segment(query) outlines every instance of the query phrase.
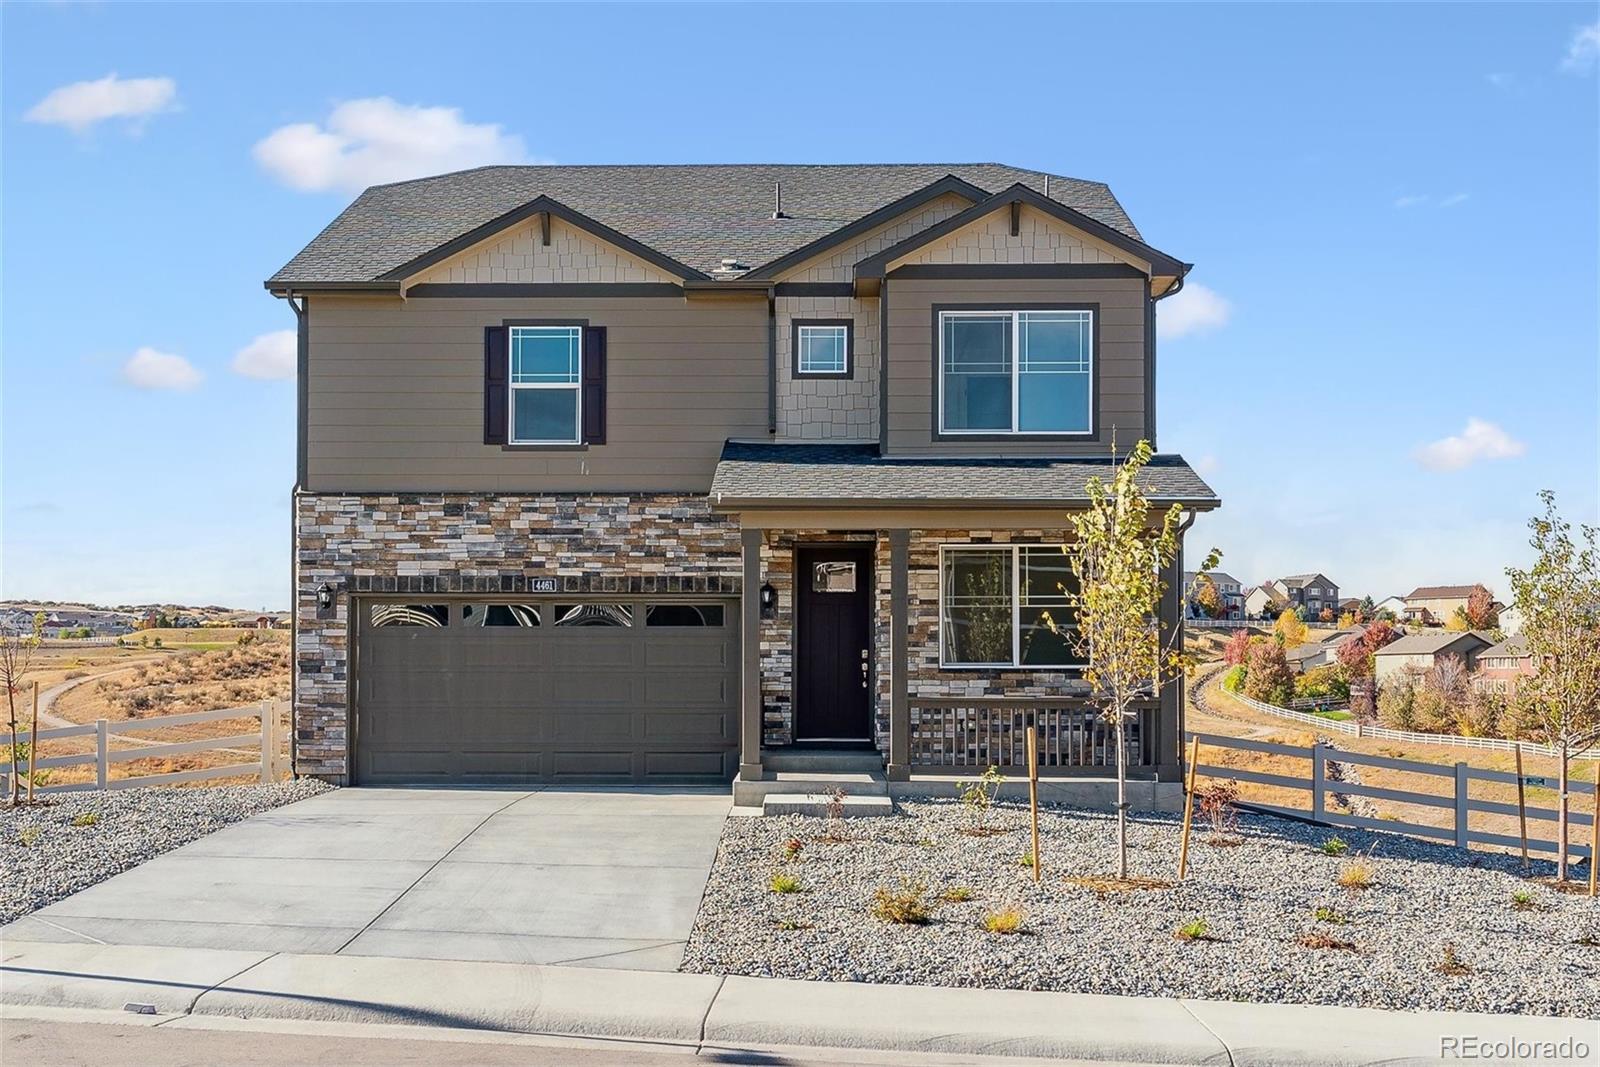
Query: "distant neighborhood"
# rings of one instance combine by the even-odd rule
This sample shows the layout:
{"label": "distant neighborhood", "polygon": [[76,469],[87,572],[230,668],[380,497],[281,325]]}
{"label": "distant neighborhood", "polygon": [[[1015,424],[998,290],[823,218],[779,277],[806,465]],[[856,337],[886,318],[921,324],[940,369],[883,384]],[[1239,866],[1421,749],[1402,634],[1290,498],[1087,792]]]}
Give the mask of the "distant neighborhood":
{"label": "distant neighborhood", "polygon": [[[1297,573],[1246,585],[1228,572],[1184,573],[1186,618],[1191,626],[1236,631],[1225,658],[1240,692],[1253,669],[1255,695],[1269,703],[1311,707],[1349,707],[1351,713],[1434,729],[1482,732],[1507,729],[1504,707],[1520,680],[1535,669],[1519,630],[1521,620],[1484,584],[1421,585],[1402,595],[1349,597],[1325,572]],[[1251,668],[1252,648],[1258,662]]]}
{"label": "distant neighborhood", "polygon": [[255,612],[217,606],[145,605],[107,606],[53,602],[0,601],[0,634],[32,634],[51,639],[73,639],[122,636],[148,629],[217,627],[221,628],[288,629],[290,615],[286,612]]}

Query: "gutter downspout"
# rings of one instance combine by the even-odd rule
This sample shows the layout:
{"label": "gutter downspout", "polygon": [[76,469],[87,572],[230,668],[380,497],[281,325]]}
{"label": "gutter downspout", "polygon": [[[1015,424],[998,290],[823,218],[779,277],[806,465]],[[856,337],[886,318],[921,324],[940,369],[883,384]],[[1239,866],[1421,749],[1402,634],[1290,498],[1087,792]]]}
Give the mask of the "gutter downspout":
{"label": "gutter downspout", "polygon": [[[768,434],[775,437],[777,429],[777,337],[776,288],[775,284],[767,287],[768,324],[767,329],[767,369],[768,373],[767,394]],[[779,218],[779,214],[775,213],[773,218]]]}
{"label": "gutter downspout", "polygon": [[298,611],[299,581],[297,512],[299,497],[304,488],[307,457],[306,411],[308,391],[307,375],[309,348],[308,301],[302,293],[297,304],[293,291],[284,292],[284,298],[297,318],[296,383],[296,467],[295,482],[291,493],[290,528],[291,595],[290,599],[291,641],[291,679],[289,736],[291,777],[295,776],[298,767],[296,706],[297,702],[296,670],[298,643]]}
{"label": "gutter downspout", "polygon": [[1178,276],[1175,284],[1157,298],[1150,295],[1150,280],[1147,276],[1145,285],[1147,298],[1145,324],[1146,423],[1145,434],[1153,451],[1157,448],[1156,422],[1157,418],[1156,393],[1157,362],[1156,343],[1156,328],[1157,318],[1155,304],[1182,291],[1188,269],[1187,265],[1184,272]]}

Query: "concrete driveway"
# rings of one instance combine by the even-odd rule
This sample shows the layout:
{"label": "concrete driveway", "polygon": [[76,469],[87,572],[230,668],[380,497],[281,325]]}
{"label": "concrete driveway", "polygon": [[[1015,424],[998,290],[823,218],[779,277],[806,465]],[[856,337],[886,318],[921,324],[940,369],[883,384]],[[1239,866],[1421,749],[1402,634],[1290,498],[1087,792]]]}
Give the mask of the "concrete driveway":
{"label": "concrete driveway", "polygon": [[336,791],[250,818],[164,855],[0,929],[0,939],[193,947],[674,970],[681,959],[731,800],[726,791],[555,788],[542,790],[353,788]]}

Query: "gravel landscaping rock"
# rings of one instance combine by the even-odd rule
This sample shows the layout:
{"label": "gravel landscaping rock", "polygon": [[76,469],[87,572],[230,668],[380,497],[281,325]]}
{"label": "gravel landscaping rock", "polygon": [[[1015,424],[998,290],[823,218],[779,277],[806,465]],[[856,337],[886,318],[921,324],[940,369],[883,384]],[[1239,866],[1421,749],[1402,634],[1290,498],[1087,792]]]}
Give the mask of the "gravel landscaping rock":
{"label": "gravel landscaping rock", "polygon": [[[894,817],[842,821],[846,841],[828,843],[825,819],[802,817],[729,819],[682,965],[686,971],[757,976],[1329,1004],[1412,1010],[1457,1010],[1600,1017],[1600,902],[1558,892],[1525,878],[1515,856],[1458,850],[1396,835],[1330,829],[1263,817],[1243,817],[1236,847],[1211,845],[1209,827],[1195,826],[1187,881],[1175,886],[1100,893],[1065,880],[1115,871],[1114,819],[1106,813],[1061,806],[1041,807],[1042,885],[1020,861],[1029,848],[1026,807],[999,803],[991,815],[995,836],[970,836],[968,812],[955,801],[908,801]],[[1130,820],[1131,874],[1169,880],[1176,876],[1179,823],[1175,816],[1144,814]],[[892,925],[869,914],[875,888],[898,888],[903,880],[924,884],[934,913],[926,926]],[[1375,875],[1371,888],[1350,891],[1335,884],[1342,864],[1366,853]],[[1007,907],[1023,912],[1023,932],[1006,937],[982,930],[983,915]],[[779,868],[799,876],[803,891],[778,895],[767,887]],[[1204,919],[1213,940],[1180,940],[1174,931],[1193,919]],[[1307,933],[1319,933],[1352,946],[1315,948],[1300,944]],[[1349,844],[1345,857],[1324,856],[1320,845],[1335,834]],[[938,894],[959,885],[974,891],[968,902],[939,903]],[[1470,973],[1441,973],[1448,943]],[[1513,893],[1531,889],[1534,907],[1514,908]],[[1317,921],[1317,907],[1332,908],[1344,922]],[[793,861],[784,858],[784,844],[794,838],[803,844]],[[1551,874],[1548,863],[1535,865],[1534,876]]]}
{"label": "gravel landscaping rock", "polygon": [[273,784],[206,788],[139,788],[116,791],[51,794],[32,806],[0,807],[0,922],[5,924],[164,853],[254,814],[317,795],[334,787],[313,778]]}

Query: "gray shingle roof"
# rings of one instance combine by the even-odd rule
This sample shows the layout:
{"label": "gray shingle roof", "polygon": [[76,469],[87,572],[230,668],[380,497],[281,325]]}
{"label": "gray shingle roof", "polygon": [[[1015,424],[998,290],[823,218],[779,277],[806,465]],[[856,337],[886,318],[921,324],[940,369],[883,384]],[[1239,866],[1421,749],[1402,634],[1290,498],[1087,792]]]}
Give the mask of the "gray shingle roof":
{"label": "gray shingle roof", "polygon": [[1489,647],[1494,643],[1491,637],[1475,631],[1425,631],[1407,635],[1379,649],[1376,655],[1419,655],[1436,654],[1454,645],[1465,638],[1474,638],[1484,647]]}
{"label": "gray shingle roof", "polygon": [[1422,599],[1444,599],[1469,597],[1474,589],[1474,585],[1443,585],[1418,587],[1403,598],[1407,600]]}
{"label": "gray shingle roof", "polygon": [[[371,281],[461,235],[544,195],[707,275],[726,257],[734,257],[747,267],[757,267],[827,235],[873,211],[952,174],[992,194],[1021,182],[1042,193],[1046,175],[999,164],[516,166],[493,166],[369,188],[270,280],[268,285]],[[1050,175],[1050,197],[1136,239],[1143,239],[1109,188],[1102,183]],[[785,219],[772,219],[774,183],[782,182]]]}
{"label": "gray shingle roof", "polygon": [[[710,490],[714,504],[782,503],[800,505],[836,502],[843,504],[941,503],[1047,504],[1087,502],[1085,486],[1090,476],[1110,477],[1110,458],[1034,458],[1024,457],[906,458],[878,456],[877,445],[770,444],[729,442],[724,448]],[[1207,510],[1221,504],[1214,492],[1178,455],[1157,455],[1141,474],[1141,487],[1153,503],[1179,502]]]}

